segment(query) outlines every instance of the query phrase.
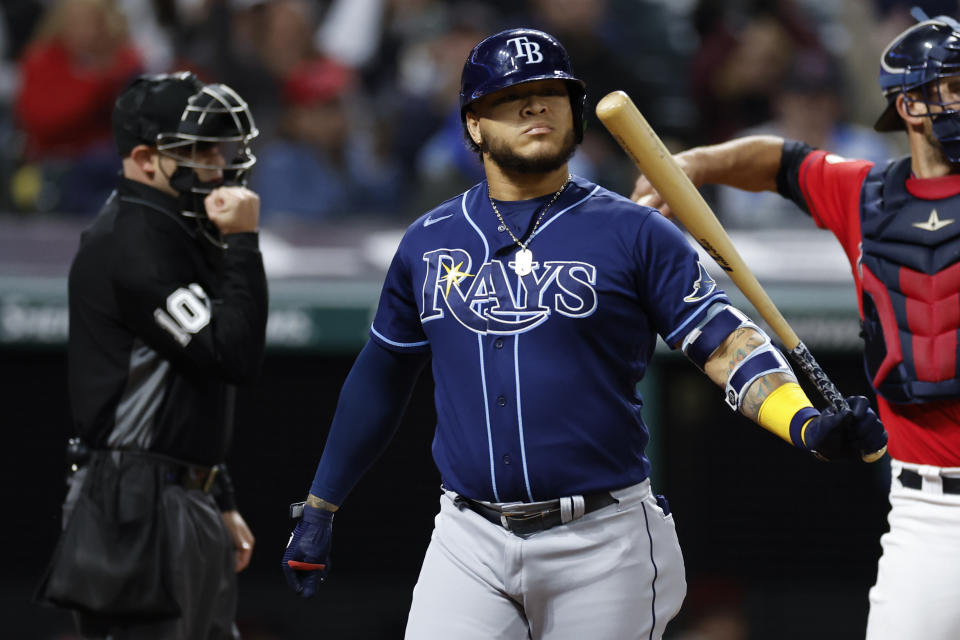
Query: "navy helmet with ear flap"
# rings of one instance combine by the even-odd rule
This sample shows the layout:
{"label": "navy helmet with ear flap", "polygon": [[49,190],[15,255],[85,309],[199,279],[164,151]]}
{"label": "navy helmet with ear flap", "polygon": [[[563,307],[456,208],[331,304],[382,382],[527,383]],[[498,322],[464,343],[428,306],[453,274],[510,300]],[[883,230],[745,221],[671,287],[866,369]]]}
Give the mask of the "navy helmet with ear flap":
{"label": "navy helmet with ear flap", "polygon": [[[466,60],[461,77],[460,106],[461,120],[465,127],[466,113],[472,103],[486,95],[522,83],[551,79],[565,80],[568,87],[573,115],[573,124],[577,142],[582,141],[584,123],[583,114],[586,95],[584,82],[574,76],[571,61],[565,49],[556,38],[542,31],[523,28],[504,31],[488,37],[475,46]],[[467,136],[468,143],[473,141]]]}
{"label": "navy helmet with ear flap", "polygon": [[881,55],[879,82],[881,89],[888,100],[888,106],[875,124],[876,131],[892,131],[904,128],[904,123],[897,113],[895,104],[897,95],[916,89],[923,91],[922,102],[944,106],[951,110],[956,110],[956,106],[950,108],[948,103],[941,100],[938,93],[930,94],[938,89],[933,82],[942,78],[960,74],[960,23],[948,16],[929,18],[919,9],[914,9],[913,15],[919,22],[899,34],[887,47]]}

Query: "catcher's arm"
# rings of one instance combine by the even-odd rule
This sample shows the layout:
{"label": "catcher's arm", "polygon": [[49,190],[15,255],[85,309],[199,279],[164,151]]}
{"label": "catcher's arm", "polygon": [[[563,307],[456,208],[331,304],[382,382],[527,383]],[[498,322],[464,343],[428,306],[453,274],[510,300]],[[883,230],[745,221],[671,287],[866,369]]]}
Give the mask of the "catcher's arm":
{"label": "catcher's arm", "polygon": [[[784,140],[777,136],[759,135],[739,138],[719,144],[695,147],[673,155],[673,159],[696,187],[711,184],[725,185],[748,191],[777,191],[777,175],[780,169]],[[641,174],[636,181],[630,198],[640,204],[655,208],[668,217],[673,217],[670,207],[645,175]]]}

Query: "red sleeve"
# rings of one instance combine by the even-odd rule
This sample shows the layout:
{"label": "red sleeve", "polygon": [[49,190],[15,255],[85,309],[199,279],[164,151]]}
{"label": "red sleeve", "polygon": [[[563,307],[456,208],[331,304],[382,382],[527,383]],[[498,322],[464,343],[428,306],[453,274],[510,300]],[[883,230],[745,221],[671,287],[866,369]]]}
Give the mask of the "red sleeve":
{"label": "red sleeve", "polygon": [[851,265],[855,268],[859,257],[861,237],[859,208],[862,184],[874,163],[862,160],[848,159],[820,150],[807,154],[800,168],[799,185],[813,220],[821,228],[829,229],[841,243]]}

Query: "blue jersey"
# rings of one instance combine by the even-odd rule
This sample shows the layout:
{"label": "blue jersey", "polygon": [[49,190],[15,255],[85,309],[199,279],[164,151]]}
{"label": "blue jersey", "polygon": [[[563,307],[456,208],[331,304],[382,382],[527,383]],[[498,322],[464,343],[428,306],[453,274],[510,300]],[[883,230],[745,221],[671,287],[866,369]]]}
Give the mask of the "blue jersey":
{"label": "blue jersey", "polygon": [[[519,248],[492,210],[485,181],[427,213],[409,227],[390,266],[370,335],[381,346],[398,351],[431,351],[438,422],[432,452],[445,486],[469,498],[499,502],[544,500],[623,487],[642,481],[650,474],[644,451],[648,438],[636,387],[654,350],[658,333],[670,346],[677,344],[715,302],[727,302],[726,296],[707,273],[694,250],[674,225],[655,212],[583,179],[575,178],[539,222],[527,248],[533,253],[533,271],[520,277],[513,269],[513,259]],[[546,198],[497,205],[518,238],[524,238]]]}

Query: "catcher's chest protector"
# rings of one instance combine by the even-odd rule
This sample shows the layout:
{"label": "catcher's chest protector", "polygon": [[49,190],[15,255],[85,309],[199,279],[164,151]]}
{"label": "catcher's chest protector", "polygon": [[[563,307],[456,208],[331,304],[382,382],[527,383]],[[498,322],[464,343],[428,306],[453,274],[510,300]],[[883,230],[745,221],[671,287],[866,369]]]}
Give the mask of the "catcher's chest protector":
{"label": "catcher's chest protector", "polygon": [[904,185],[911,171],[910,158],[905,157],[872,169],[864,183],[861,195],[862,250],[860,267],[863,289],[863,334],[865,342],[865,365],[874,389],[890,401],[902,403],[923,402],[960,395],[960,376],[958,352],[958,330],[960,326],[960,194],[940,200],[922,200],[911,196]]}

